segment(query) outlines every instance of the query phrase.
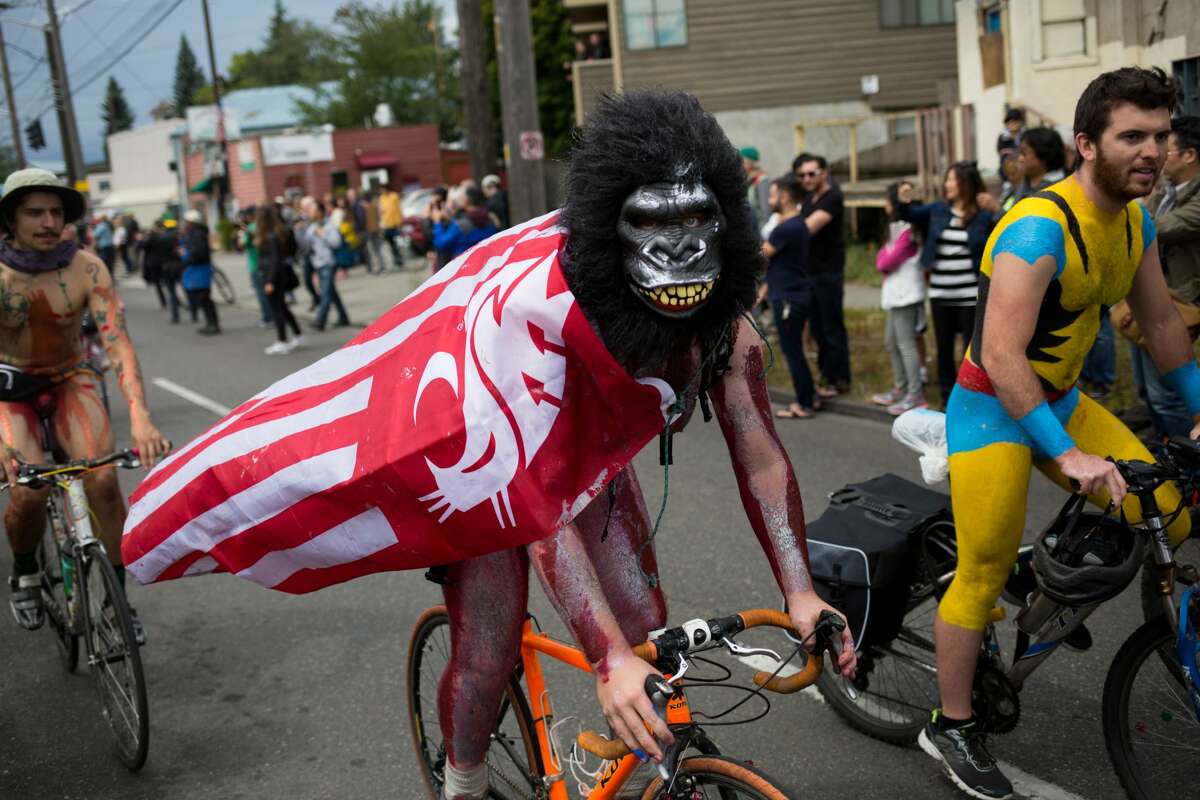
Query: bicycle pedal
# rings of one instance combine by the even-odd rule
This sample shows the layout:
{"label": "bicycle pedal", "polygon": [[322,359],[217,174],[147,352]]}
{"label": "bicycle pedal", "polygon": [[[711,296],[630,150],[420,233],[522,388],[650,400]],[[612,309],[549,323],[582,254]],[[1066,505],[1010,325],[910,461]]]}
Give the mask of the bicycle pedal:
{"label": "bicycle pedal", "polygon": [[1089,650],[1093,644],[1093,637],[1088,629],[1085,625],[1081,624],[1062,639],[1062,643],[1067,646],[1079,652],[1083,652]]}

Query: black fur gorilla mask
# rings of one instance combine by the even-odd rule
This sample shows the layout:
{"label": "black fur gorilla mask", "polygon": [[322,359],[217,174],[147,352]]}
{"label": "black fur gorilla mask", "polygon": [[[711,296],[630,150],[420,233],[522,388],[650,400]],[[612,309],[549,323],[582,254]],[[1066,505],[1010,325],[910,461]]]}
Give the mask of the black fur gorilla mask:
{"label": "black fur gorilla mask", "polygon": [[753,225],[740,157],[716,122],[690,94],[660,90],[639,90],[602,98],[579,134],[567,171],[567,194],[561,218],[568,234],[563,261],[565,277],[582,310],[618,361],[630,371],[678,354],[695,343],[715,342],[753,301],[757,277],[763,266],[759,236]]}
{"label": "black fur gorilla mask", "polygon": [[625,247],[625,271],[637,294],[654,310],[667,316],[683,317],[696,313],[708,298],[721,271],[720,240],[726,223],[714,193],[702,183],[664,182],[639,187],[624,202],[618,227],[618,234]]}

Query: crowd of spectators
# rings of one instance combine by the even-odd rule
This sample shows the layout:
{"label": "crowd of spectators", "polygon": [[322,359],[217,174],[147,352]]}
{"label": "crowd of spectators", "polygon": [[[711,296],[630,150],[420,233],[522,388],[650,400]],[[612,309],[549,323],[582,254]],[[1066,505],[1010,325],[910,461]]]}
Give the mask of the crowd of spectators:
{"label": "crowd of spectators", "polygon": [[[893,415],[928,405],[925,337],[928,318],[933,330],[934,378],[944,402],[956,379],[958,367],[975,331],[980,266],[988,237],[1001,217],[1017,203],[1068,177],[1074,165],[1074,146],[1058,130],[1045,126],[1027,127],[1024,112],[1011,108],[997,142],[1001,182],[998,191],[989,192],[975,162],[955,162],[944,172],[937,196],[919,199],[911,182],[890,184],[875,247],[875,267],[882,277],[880,305],[886,313],[884,343],[892,368],[892,388],[869,398]],[[850,353],[843,308],[845,272],[844,199],[822,156],[805,152],[795,158],[790,172],[771,181],[759,166],[758,149],[749,146],[741,149],[751,210],[760,225],[768,269],[759,300],[771,315],[792,379],[795,399],[776,413],[782,418],[809,419],[825,401],[849,390],[851,374]],[[1184,116],[1174,118],[1160,186],[1145,203],[1153,215],[1168,284],[1193,334],[1200,332],[1200,118]],[[1081,387],[1094,397],[1105,397],[1115,385],[1118,334],[1129,341],[1135,384],[1149,411],[1155,435],[1186,435],[1193,423],[1181,399],[1167,386],[1144,349],[1123,303],[1102,315],[1100,333],[1080,376]],[[815,374],[806,355],[815,351]]]}

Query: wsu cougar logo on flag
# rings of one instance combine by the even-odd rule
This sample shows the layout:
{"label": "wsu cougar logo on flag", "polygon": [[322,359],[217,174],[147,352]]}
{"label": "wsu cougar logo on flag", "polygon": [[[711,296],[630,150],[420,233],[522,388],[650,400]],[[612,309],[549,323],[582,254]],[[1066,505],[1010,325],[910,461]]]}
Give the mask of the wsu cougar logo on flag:
{"label": "wsu cougar logo on flag", "polygon": [[612,358],[585,319],[563,277],[559,261],[564,236],[553,213],[504,232],[466,252],[339,351],[278,382],[245,403],[153,470],[133,495],[121,550],[128,570],[143,583],[224,570],[282,591],[305,592],[372,572],[428,567],[529,543],[549,535],[571,519],[663,428],[665,410],[675,397],[660,379],[633,380]]}

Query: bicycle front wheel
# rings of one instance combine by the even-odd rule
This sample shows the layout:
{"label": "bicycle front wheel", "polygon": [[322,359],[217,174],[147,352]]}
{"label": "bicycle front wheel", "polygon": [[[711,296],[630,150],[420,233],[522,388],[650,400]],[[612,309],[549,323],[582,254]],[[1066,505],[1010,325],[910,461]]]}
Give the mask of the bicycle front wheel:
{"label": "bicycle front wheel", "polygon": [[79,646],[79,636],[74,629],[68,592],[73,591],[73,586],[69,586],[65,578],[69,577],[73,585],[76,568],[74,556],[62,549],[56,532],[61,524],[61,517],[57,517],[57,509],[48,504],[46,525],[41,544],[39,557],[43,576],[42,592],[51,629],[55,634],[56,641],[64,667],[68,673],[74,672],[78,664]]}
{"label": "bicycle front wheel", "polygon": [[[440,725],[437,703],[438,687],[450,658],[451,647],[449,618],[443,605],[427,610],[417,622],[408,649],[406,690],[408,699],[411,735],[422,777],[431,800],[441,800],[447,758],[443,732]],[[507,686],[496,725],[490,737],[488,763],[490,791],[488,796],[496,800],[522,800],[548,797],[542,778],[543,769],[531,711],[515,674]]]}
{"label": "bicycle front wheel", "polygon": [[214,267],[212,279],[213,283],[213,287],[220,298],[226,303],[230,305],[234,304],[236,299],[233,287],[227,276],[221,269]]}
{"label": "bicycle front wheel", "polygon": [[716,798],[723,800],[793,800],[798,794],[781,786],[758,769],[726,757],[716,756],[698,756],[682,760],[670,786],[665,785],[661,777],[656,777],[642,795],[642,800],[660,800]]}
{"label": "bicycle front wheel", "polygon": [[1174,636],[1166,616],[1160,615],[1139,627],[1120,648],[1108,672],[1102,698],[1104,736],[1108,752],[1120,782],[1131,800],[1155,800],[1179,797],[1186,786],[1195,786],[1196,766],[1200,761],[1200,722],[1191,706],[1175,648]]}
{"label": "bicycle front wheel", "polygon": [[85,547],[81,560],[85,633],[88,647],[88,662],[101,700],[103,716],[114,734],[119,760],[132,771],[140,770],[147,758],[149,738],[147,694],[142,665],[128,604],[113,567],[98,543]]}

